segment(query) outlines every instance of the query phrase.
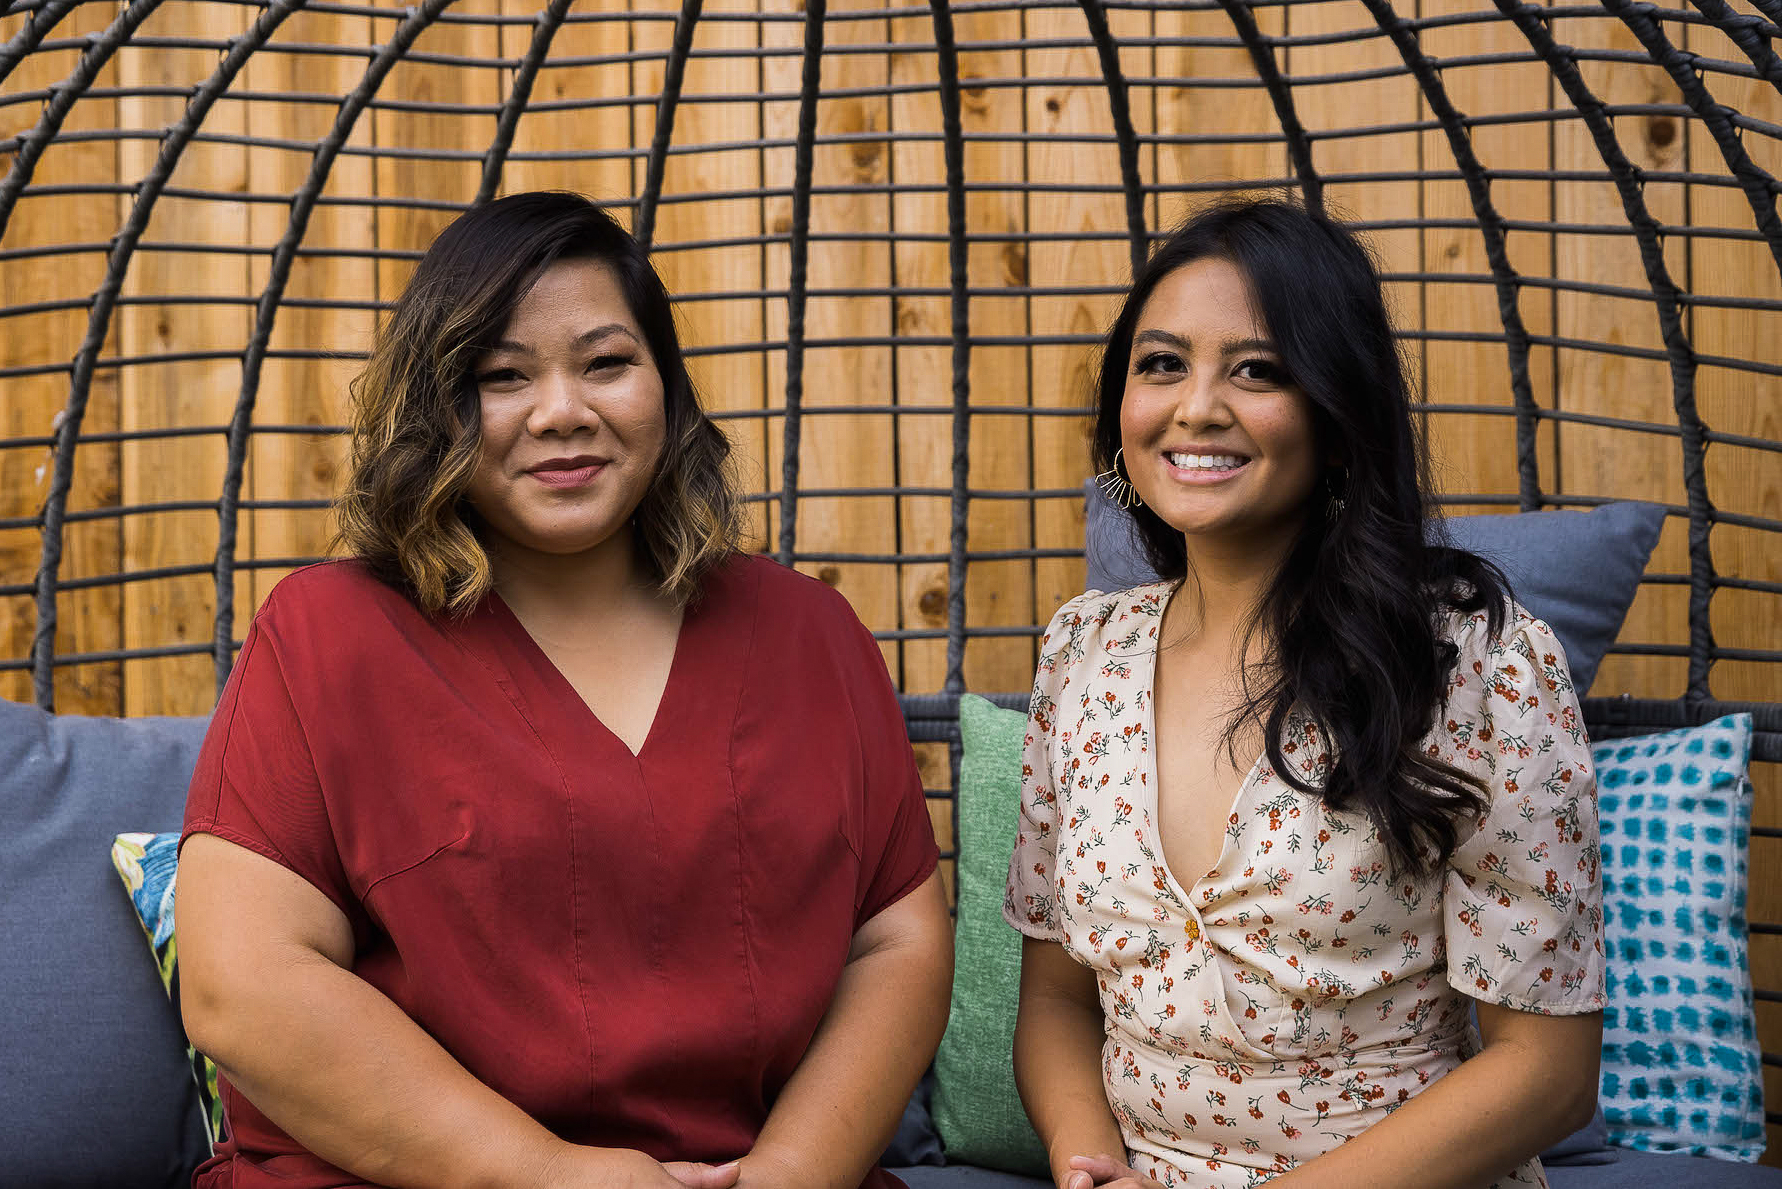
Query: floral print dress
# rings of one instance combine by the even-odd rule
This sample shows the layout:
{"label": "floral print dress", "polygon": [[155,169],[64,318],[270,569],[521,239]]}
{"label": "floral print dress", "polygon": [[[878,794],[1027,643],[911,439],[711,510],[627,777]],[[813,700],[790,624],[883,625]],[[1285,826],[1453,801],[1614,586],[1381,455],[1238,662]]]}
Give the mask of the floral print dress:
{"label": "floral print dress", "polygon": [[[1548,627],[1515,606],[1498,638],[1482,614],[1453,616],[1448,629],[1460,652],[1439,726],[1427,737],[1427,752],[1486,781],[1490,807],[1442,870],[1427,878],[1390,880],[1384,849],[1365,815],[1331,810],[1285,783],[1264,757],[1256,761],[1235,796],[1217,866],[1187,886],[1167,867],[1156,825],[1152,689],[1158,633],[1173,584],[1159,583],[1109,595],[1093,591],[1061,607],[1044,636],[1026,739],[1021,810],[1004,915],[1024,935],[1058,942],[1095,974],[1105,1018],[1104,1085],[1134,1168],[1168,1186],[1206,1189],[1256,1185],[1359,1134],[1476,1051],[1467,997],[1546,1015],[1599,1011],[1605,1000],[1595,786],[1588,745],[1560,645]],[[1294,717],[1281,748],[1301,777],[1315,784],[1331,759],[1316,725]],[[1530,1159],[1497,1185],[1546,1185],[1537,1160]]]}

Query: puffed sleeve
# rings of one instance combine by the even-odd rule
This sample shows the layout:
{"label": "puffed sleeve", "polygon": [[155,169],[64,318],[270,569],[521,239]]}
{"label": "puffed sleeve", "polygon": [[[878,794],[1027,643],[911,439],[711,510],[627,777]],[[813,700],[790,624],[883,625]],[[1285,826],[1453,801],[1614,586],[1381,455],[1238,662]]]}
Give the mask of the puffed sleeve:
{"label": "puffed sleeve", "polygon": [[1595,777],[1588,743],[1562,647],[1548,626],[1514,605],[1501,637],[1491,635],[1482,614],[1461,622],[1454,637],[1461,650],[1449,697],[1431,752],[1487,781],[1489,802],[1483,821],[1451,856],[1445,878],[1443,911],[1449,982],[1474,999],[1541,1014],[1574,1014],[1600,1010],[1605,1004],[1600,860]]}
{"label": "puffed sleeve", "polygon": [[1004,905],[1004,919],[1015,929],[1035,939],[1061,941],[1063,934],[1058,914],[1055,850],[1061,816],[1058,783],[1054,777],[1053,746],[1056,726],[1057,697],[1066,672],[1065,642],[1073,639],[1082,619],[1076,599],[1059,608],[1042,638],[1024,742],[1018,827],[1011,859]]}
{"label": "puffed sleeve", "polygon": [[361,930],[366,920],[343,867],[309,745],[303,716],[280,658],[278,612],[281,592],[275,591],[255,620],[212,717],[189,788],[182,836],[210,833],[289,868],[324,893]]}

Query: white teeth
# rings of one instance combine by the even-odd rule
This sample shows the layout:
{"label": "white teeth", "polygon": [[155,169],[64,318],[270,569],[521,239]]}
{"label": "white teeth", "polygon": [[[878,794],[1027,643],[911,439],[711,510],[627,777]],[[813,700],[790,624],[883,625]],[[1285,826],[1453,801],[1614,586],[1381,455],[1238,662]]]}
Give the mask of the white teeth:
{"label": "white teeth", "polygon": [[1247,460],[1237,456],[1219,455],[1201,455],[1173,452],[1166,454],[1172,465],[1184,469],[1225,470],[1234,469],[1244,464]]}

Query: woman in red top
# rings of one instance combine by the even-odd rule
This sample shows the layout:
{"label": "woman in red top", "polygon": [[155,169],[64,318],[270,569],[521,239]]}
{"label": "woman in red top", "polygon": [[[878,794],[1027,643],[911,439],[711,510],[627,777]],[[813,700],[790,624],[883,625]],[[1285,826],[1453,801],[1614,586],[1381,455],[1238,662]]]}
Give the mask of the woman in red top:
{"label": "woman in red top", "polygon": [[190,792],[177,904],[185,1023],[195,1044],[218,1062],[229,1137],[196,1177],[202,1187],[470,1186],[571,1187],[894,1186],[873,1164],[944,1027],[951,941],[923,793],[879,650],[841,598],[823,584],[738,552],[724,438],[700,410],[680,353],[666,294],[640,247],[597,207],[569,194],[524,194],[467,213],[444,232],[419,265],[358,383],[353,475],[340,512],[349,559],[310,568],[283,581],[260,610],[217,710]]}

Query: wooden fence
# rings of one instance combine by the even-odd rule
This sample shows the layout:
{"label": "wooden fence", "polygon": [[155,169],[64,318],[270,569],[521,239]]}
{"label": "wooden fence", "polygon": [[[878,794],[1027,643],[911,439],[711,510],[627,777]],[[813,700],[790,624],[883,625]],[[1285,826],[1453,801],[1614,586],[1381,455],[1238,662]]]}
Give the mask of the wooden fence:
{"label": "wooden fence", "polygon": [[[210,647],[227,431],[243,393],[243,356],[294,208],[334,128],[343,133],[291,265],[253,404],[233,586],[238,638],[250,611],[290,566],[325,552],[343,459],[348,381],[379,317],[434,234],[478,193],[528,49],[551,23],[539,0],[463,0],[444,6],[313,2],[283,18],[206,112],[139,230],[110,317],[93,315],[121,240],[178,125],[241,40],[265,35],[266,4],[171,0],[158,4],[79,3],[9,74],[0,93],[0,168],[42,150],[0,239],[0,696],[26,701],[57,421],[86,384],[58,571],[54,693],[58,710],[117,714],[204,713],[216,693]],[[937,691],[945,679],[953,391],[948,215],[935,25],[926,6],[889,8],[846,0],[828,5],[813,167],[797,507],[798,564],[840,588],[874,630],[904,691]],[[1079,4],[1019,2],[956,4],[972,339],[966,687],[1018,691],[1031,681],[1035,628],[1080,587],[1089,365],[1130,266],[1129,214],[1105,68]],[[1628,203],[1573,96],[1523,31],[1478,2],[1421,0],[1401,8],[1487,170],[1529,347],[1543,504],[1648,498],[1675,508],[1615,652],[1593,692],[1672,698],[1687,685],[1690,552],[1674,376]],[[1629,23],[1604,10],[1565,8],[1547,26],[1611,121],[1681,289],[1701,420],[1718,436],[1707,452],[1716,698],[1776,701],[1782,646],[1782,547],[1762,522],[1781,521],[1782,347],[1782,282],[1720,144]],[[1372,2],[1299,0],[1247,6],[1291,95],[1329,204],[1362,222],[1384,261],[1451,513],[1518,504],[1515,428],[1500,295],[1456,149]],[[678,303],[698,383],[738,447],[757,546],[777,544],[784,459],[795,160],[806,22],[804,0],[711,0],[694,29],[654,218],[655,259]],[[1294,184],[1297,171],[1276,102],[1225,6],[1129,1],[1104,8],[1127,89],[1145,227],[1164,228],[1209,194]],[[582,0],[555,29],[497,175],[499,190],[569,188],[605,200],[628,220],[646,183],[678,11],[661,0]],[[1782,175],[1782,93],[1713,25],[1669,13],[1664,32],[1710,69],[1714,99],[1741,114],[1754,165]],[[1782,827],[1782,782],[1762,765],[1757,825]],[[86,62],[94,65],[47,146],[31,139]],[[1782,986],[1782,943],[1753,938],[1760,985]],[[1752,918],[1782,921],[1782,882],[1754,886]],[[94,64],[96,38],[145,11],[123,47]],[[26,37],[41,5],[0,17],[0,42]],[[385,77],[379,54],[418,27]],[[1782,1014],[1764,1002],[1765,1034],[1782,1034]]]}

